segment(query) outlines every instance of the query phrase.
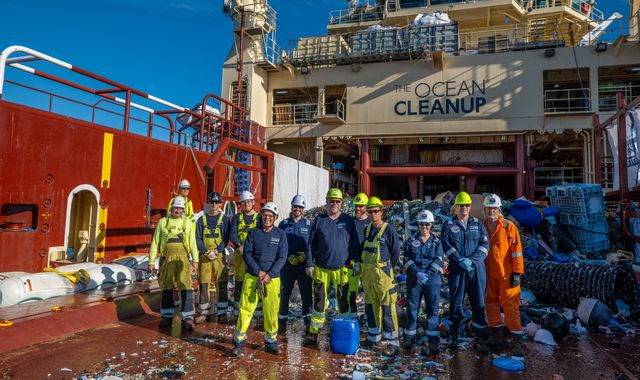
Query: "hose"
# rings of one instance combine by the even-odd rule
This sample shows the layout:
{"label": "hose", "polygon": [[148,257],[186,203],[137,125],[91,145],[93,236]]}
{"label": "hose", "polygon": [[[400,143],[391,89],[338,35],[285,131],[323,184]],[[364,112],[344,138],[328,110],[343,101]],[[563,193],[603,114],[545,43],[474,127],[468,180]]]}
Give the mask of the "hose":
{"label": "hose", "polygon": [[633,309],[637,308],[639,294],[634,272],[631,266],[627,264],[611,265],[599,265],[583,263],[528,262],[526,266],[523,286],[532,291],[543,303],[557,304],[565,307],[576,308],[583,297],[599,299],[615,312],[617,312],[616,299],[622,300]]}

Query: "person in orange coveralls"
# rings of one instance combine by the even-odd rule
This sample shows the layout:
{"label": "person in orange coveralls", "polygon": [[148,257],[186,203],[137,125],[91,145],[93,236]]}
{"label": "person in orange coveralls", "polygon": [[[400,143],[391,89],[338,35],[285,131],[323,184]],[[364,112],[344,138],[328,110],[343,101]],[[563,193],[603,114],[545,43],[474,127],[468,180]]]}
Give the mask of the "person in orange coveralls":
{"label": "person in orange coveralls", "polygon": [[487,270],[486,307],[488,322],[492,335],[489,344],[496,349],[501,349],[504,343],[503,330],[503,319],[500,312],[501,304],[504,311],[504,317],[506,325],[513,337],[513,356],[524,356],[523,342],[524,332],[522,328],[519,307],[521,288],[521,279],[524,272],[524,264],[521,241],[518,229],[514,223],[503,218],[501,211],[501,199],[494,193],[485,198],[483,204],[486,217],[484,223],[490,238],[489,245],[489,253],[485,261]]}

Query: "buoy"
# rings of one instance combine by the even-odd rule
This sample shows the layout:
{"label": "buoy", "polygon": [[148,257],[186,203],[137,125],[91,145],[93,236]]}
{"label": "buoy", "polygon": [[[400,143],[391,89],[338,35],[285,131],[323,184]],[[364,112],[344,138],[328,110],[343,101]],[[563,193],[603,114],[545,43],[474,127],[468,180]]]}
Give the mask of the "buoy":
{"label": "buoy", "polygon": [[13,325],[13,322],[9,320],[0,320],[0,327],[9,327]]}

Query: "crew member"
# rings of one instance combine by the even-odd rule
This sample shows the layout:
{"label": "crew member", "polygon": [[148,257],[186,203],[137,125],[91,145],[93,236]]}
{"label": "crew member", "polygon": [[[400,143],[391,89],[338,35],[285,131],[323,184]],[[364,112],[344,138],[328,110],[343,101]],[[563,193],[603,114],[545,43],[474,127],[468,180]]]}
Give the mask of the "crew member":
{"label": "crew member", "polygon": [[[149,272],[153,271],[156,255],[160,254],[160,260],[158,282],[161,289],[161,314],[162,318],[159,328],[167,328],[171,326],[174,313],[174,304],[173,291],[175,286],[180,290],[182,327],[186,330],[193,330],[194,311],[193,307],[192,272],[197,272],[199,258],[193,225],[184,215],[185,209],[185,200],[181,197],[175,197],[172,204],[170,217],[161,218],[154,233],[149,254]],[[189,262],[190,255],[192,263]]]}
{"label": "crew member", "polygon": [[312,225],[306,260],[306,274],[313,279],[312,292],[312,311],[311,322],[306,336],[303,342],[304,346],[317,346],[317,335],[324,324],[327,302],[327,293],[331,283],[336,287],[339,312],[342,316],[347,316],[349,311],[348,294],[348,271],[346,267],[350,258],[357,249],[357,235],[355,231],[355,225],[351,217],[341,212],[342,200],[343,196],[341,190],[336,188],[329,188],[326,197],[326,213],[319,215]]}
{"label": "crew member", "polygon": [[[184,199],[185,203],[184,217],[188,219],[193,223],[195,223],[194,211],[192,202],[188,197],[190,190],[190,184],[188,180],[182,179],[179,185],[179,194],[175,197],[179,197]],[[173,198],[169,203],[167,210],[167,214],[171,213]]]}
{"label": "crew member", "polygon": [[512,334],[513,348],[513,356],[524,356],[523,333],[519,309],[521,287],[521,278],[524,273],[524,263],[520,236],[517,228],[514,223],[503,218],[501,214],[501,199],[493,193],[485,198],[483,203],[486,218],[484,224],[489,234],[489,253],[486,260],[487,276],[486,299],[486,307],[488,322],[492,334],[490,345],[498,349],[502,348],[504,342],[503,335],[503,319],[501,315],[501,305],[504,312],[504,317],[507,327]]}
{"label": "crew member", "polygon": [[[243,191],[239,198],[241,208],[241,212],[234,215],[230,223],[229,241],[235,249],[233,264],[233,269],[235,282],[234,295],[234,317],[237,318],[239,313],[239,304],[242,291],[243,282],[246,271],[246,265],[243,259],[243,245],[248,233],[252,228],[261,227],[261,219],[259,214],[255,212],[254,208],[255,202],[255,197],[250,191]],[[259,310],[261,314],[260,306]]]}
{"label": "crew member", "polygon": [[211,320],[211,304],[212,300],[209,286],[213,282],[217,295],[217,322],[225,324],[227,320],[226,312],[228,305],[228,270],[226,265],[225,248],[228,242],[229,222],[221,210],[222,198],[218,192],[211,192],[208,197],[206,207],[206,214],[196,222],[196,240],[200,254],[199,263],[199,282],[200,286],[199,307],[200,314],[194,322],[199,323]]}
{"label": "crew member", "polygon": [[463,318],[463,303],[465,291],[468,295],[472,310],[473,328],[477,337],[476,349],[482,353],[488,352],[488,334],[484,303],[485,299],[486,277],[485,260],[488,253],[488,236],[483,223],[476,218],[470,216],[470,212],[472,201],[468,193],[460,192],[455,199],[455,214],[452,220],[446,222],[442,229],[441,239],[445,255],[449,261],[450,318],[451,323],[450,340],[450,348],[457,348],[460,324]]}
{"label": "crew member", "polygon": [[[367,205],[368,199],[367,195],[363,193],[360,193],[355,196],[353,203],[355,208],[354,224],[355,222],[356,231],[358,239],[357,247],[362,247],[364,240],[364,233],[366,226],[370,223],[370,219],[367,213]],[[348,272],[349,276],[349,299],[350,317],[354,318],[358,317],[357,296],[359,291],[360,275],[354,275],[352,267],[355,262],[355,258],[352,258],[351,267]],[[354,254],[359,255],[360,254],[359,249]]]}
{"label": "crew member", "polygon": [[278,318],[278,326],[280,335],[286,333],[287,323],[289,312],[289,304],[290,298],[295,282],[297,281],[302,301],[302,315],[307,326],[310,324],[312,292],[311,289],[311,279],[305,274],[306,252],[310,236],[311,222],[302,216],[306,203],[305,198],[301,195],[295,195],[291,202],[292,211],[290,217],[280,223],[279,228],[286,232],[288,244],[288,252],[287,261],[282,268],[281,277],[281,299]]}
{"label": "crew member", "polygon": [[280,302],[280,271],[287,260],[288,244],[285,232],[275,227],[275,222],[278,216],[277,206],[272,202],[268,202],[261,208],[262,220],[262,226],[249,231],[244,245],[243,256],[247,268],[247,272],[244,279],[240,304],[240,312],[233,341],[234,347],[233,356],[242,356],[247,337],[246,333],[259,300],[262,300],[264,309],[264,330],[265,350],[276,355],[281,353],[277,340],[278,324],[278,309]]}
{"label": "crew member", "polygon": [[384,354],[388,356],[395,356],[398,352],[398,322],[396,309],[397,291],[393,281],[394,277],[393,268],[398,262],[400,255],[400,243],[396,230],[382,219],[384,207],[380,199],[372,196],[367,202],[367,210],[372,221],[365,229],[365,239],[363,244],[361,256],[356,258],[356,262],[354,266],[354,274],[362,273],[365,302],[365,309],[368,327],[367,338],[363,344],[366,347],[375,347],[382,339],[384,342]]}
{"label": "crew member", "polygon": [[[439,305],[441,286],[441,276],[444,266],[444,256],[441,241],[431,234],[431,228],[434,222],[434,215],[426,209],[418,215],[417,220],[419,231],[407,240],[404,247],[404,265],[407,275],[408,312],[406,321],[404,349],[411,350],[415,344],[418,312],[423,298],[425,302],[427,321],[427,334],[430,353],[436,353],[440,351],[439,338]],[[427,353],[422,349],[423,354]]]}

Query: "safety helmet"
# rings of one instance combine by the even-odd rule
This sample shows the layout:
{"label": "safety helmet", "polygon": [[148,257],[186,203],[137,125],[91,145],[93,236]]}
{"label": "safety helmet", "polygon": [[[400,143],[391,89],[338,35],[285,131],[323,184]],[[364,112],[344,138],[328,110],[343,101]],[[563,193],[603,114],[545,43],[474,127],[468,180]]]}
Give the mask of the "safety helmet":
{"label": "safety helmet", "polygon": [[268,202],[264,204],[265,205],[261,208],[261,212],[267,211],[271,211],[272,212],[277,216],[278,216],[278,209],[277,205],[273,202]]}
{"label": "safety helmet", "polygon": [[360,193],[356,195],[353,202],[355,206],[366,206],[369,200],[366,194],[364,193]]}
{"label": "safety helmet", "polygon": [[484,207],[488,207],[493,208],[502,206],[501,200],[499,196],[495,194],[490,194],[484,198],[483,205]]}
{"label": "safety helmet", "polygon": [[190,189],[190,184],[188,180],[184,179],[180,181],[179,188],[183,188]]}
{"label": "safety helmet", "polygon": [[384,206],[382,202],[378,197],[372,196],[373,197],[369,198],[367,205],[367,209],[372,208],[378,207],[382,209],[384,208]]}
{"label": "safety helmet", "polygon": [[472,204],[472,200],[470,196],[467,192],[461,191],[463,192],[458,193],[455,198],[455,203],[456,205],[465,204]]}
{"label": "safety helmet", "polygon": [[424,210],[418,215],[417,219],[417,223],[434,223],[434,216],[432,212],[428,210]]}
{"label": "safety helmet", "polygon": [[170,207],[175,208],[183,208],[183,210],[186,206],[186,202],[184,198],[179,196],[173,199],[172,206]]}
{"label": "safety helmet", "polygon": [[306,201],[303,195],[297,194],[299,195],[295,195],[292,200],[291,203],[292,206],[296,206],[304,208],[306,207]]}
{"label": "safety helmet", "polygon": [[208,196],[208,200],[211,204],[212,203],[222,202],[222,198],[220,194],[217,192],[211,192]]}
{"label": "safety helmet", "polygon": [[255,199],[254,195],[250,192],[245,190],[241,193],[239,198],[240,202],[242,202]]}
{"label": "safety helmet", "polygon": [[342,200],[343,196],[342,192],[340,189],[336,188],[330,188],[327,193],[326,195],[326,199],[337,199]]}

